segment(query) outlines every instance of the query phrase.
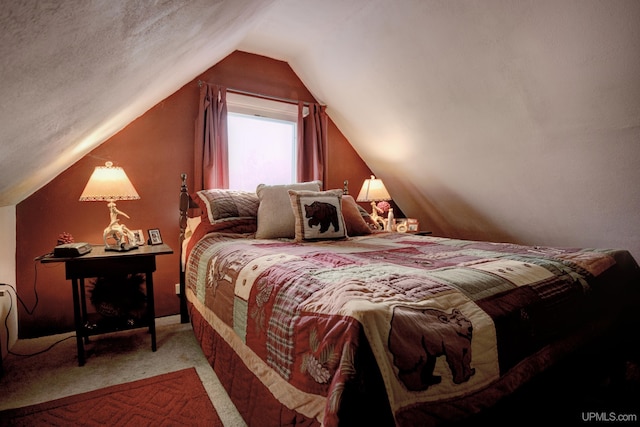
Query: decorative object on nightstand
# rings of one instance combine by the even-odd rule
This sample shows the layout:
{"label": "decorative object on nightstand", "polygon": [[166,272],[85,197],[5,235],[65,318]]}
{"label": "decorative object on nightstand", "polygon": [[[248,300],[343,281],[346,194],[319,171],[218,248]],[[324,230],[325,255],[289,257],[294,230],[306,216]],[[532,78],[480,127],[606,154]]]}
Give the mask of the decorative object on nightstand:
{"label": "decorative object on nightstand", "polygon": [[143,246],[146,242],[144,233],[142,229],[138,229],[140,230],[134,230],[132,231],[135,237],[135,241],[134,244],[138,246]]}
{"label": "decorative object on nightstand", "polygon": [[385,229],[385,223],[384,218],[380,216],[381,210],[376,205],[377,201],[385,201],[392,200],[381,179],[377,179],[373,174],[371,178],[365,180],[357,197],[357,202],[371,202],[372,209],[371,218],[381,229]]}
{"label": "decorative object on nightstand", "polygon": [[70,233],[64,232],[60,234],[59,234],[56,245],[57,244],[58,245],[73,243],[75,242],[74,238]]}
{"label": "decorative object on nightstand", "polygon": [[[119,223],[118,215],[122,215],[127,218],[131,218],[127,214],[117,209],[115,201],[120,200],[137,200],[141,198],[124,171],[123,168],[114,166],[112,162],[106,162],[104,166],[100,166],[96,167],[85,187],[80,197],[79,201],[107,201],[110,214],[110,224],[104,229],[103,236],[106,251],[126,251],[137,248],[135,235],[123,224]],[[109,244],[109,239],[115,240],[115,244]]]}
{"label": "decorative object on nightstand", "polygon": [[385,225],[385,231],[395,231],[395,221],[394,217],[393,208],[389,208],[387,217]]}
{"label": "decorative object on nightstand", "polygon": [[419,223],[417,219],[413,218],[397,218],[396,221],[396,231],[402,233],[408,233],[420,235],[426,235],[431,234],[431,231],[427,231],[419,230]]}
{"label": "decorative object on nightstand", "polygon": [[150,245],[156,245],[161,244],[163,243],[159,229],[149,229],[148,231],[149,239],[148,241]]}

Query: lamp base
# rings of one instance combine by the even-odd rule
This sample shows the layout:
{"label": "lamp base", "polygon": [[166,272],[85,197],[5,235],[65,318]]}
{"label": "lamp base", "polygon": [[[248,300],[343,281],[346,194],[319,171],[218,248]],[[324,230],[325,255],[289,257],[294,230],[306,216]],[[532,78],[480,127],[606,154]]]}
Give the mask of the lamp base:
{"label": "lamp base", "polygon": [[376,205],[376,201],[371,201],[372,211],[371,215],[370,216],[372,220],[376,226],[379,230],[384,230],[385,228],[385,222],[383,217],[382,217],[378,214],[379,210]]}
{"label": "lamp base", "polygon": [[105,251],[109,251],[124,252],[129,251],[135,249],[139,248],[138,247],[137,245],[131,245],[127,243],[123,243],[120,245],[106,245],[105,247]]}

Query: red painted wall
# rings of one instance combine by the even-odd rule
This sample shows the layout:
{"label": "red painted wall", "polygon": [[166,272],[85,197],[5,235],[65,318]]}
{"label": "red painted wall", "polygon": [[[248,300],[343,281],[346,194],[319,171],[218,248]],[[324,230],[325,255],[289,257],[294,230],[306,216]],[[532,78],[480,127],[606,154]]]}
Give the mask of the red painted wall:
{"label": "red painted wall", "polygon": [[[110,222],[106,202],[78,202],[79,197],[94,167],[110,161],[124,169],[140,195],[141,200],[117,202],[118,208],[131,218],[119,217],[129,229],[159,228],[164,241],[174,249],[174,255],[158,256],[154,279],[156,316],[178,314],[179,307],[174,287],[179,275],[178,220],[178,199],[181,173],[185,172],[191,177],[193,170],[193,156],[194,124],[198,110],[199,80],[223,85],[230,88],[273,96],[315,102],[313,97],[287,63],[243,52],[234,52],[160,103],[59,175],[55,179],[18,205],[16,210],[17,236],[17,286],[20,297],[31,312],[37,300],[37,306],[31,314],[19,306],[19,332],[22,339],[73,330],[73,313],[70,282],[65,281],[64,264],[41,264],[33,259],[52,250],[59,233],[70,232],[76,240],[101,244],[103,228]],[[328,150],[326,188],[342,188],[343,180],[349,179],[352,194],[356,194],[363,181],[372,173],[331,120],[328,135]]]}

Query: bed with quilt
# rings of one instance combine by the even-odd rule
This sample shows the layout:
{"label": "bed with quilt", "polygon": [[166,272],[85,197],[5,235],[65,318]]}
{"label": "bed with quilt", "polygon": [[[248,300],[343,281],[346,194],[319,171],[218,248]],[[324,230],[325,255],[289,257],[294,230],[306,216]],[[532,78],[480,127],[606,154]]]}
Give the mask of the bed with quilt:
{"label": "bed with quilt", "polygon": [[[321,191],[319,181],[285,186],[259,186],[255,193],[230,190],[204,190],[188,196],[184,179],[181,196],[182,280],[184,303],[200,346],[248,425],[440,425],[463,419],[490,407],[569,354],[588,339],[609,327],[640,283],[638,265],[628,251],[545,247],[462,240],[373,230],[364,211],[342,190]],[[196,201],[200,210],[194,218],[187,218],[189,197]]]}

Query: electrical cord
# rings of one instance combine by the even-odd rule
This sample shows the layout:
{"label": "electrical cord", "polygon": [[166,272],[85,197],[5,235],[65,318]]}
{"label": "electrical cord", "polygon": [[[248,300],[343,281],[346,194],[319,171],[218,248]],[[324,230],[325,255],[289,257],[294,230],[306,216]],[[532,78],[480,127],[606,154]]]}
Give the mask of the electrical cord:
{"label": "electrical cord", "polygon": [[[34,353],[24,354],[16,353],[10,350],[9,351],[10,332],[8,324],[8,320],[13,308],[13,300],[11,292],[7,292],[9,297],[9,309],[4,320],[4,324],[6,332],[6,347],[9,354],[22,357],[29,357],[41,354],[46,352],[53,348],[56,345],[71,338],[75,338],[75,334],[57,341],[45,349]],[[13,286],[8,284],[0,283],[0,286],[5,286],[12,289],[18,301],[29,315],[33,315],[35,310],[38,305],[39,299],[37,291],[37,261],[43,257],[35,258],[34,269],[35,274],[34,279],[34,286],[35,302],[32,308],[29,309],[19,295],[16,288]]]}

